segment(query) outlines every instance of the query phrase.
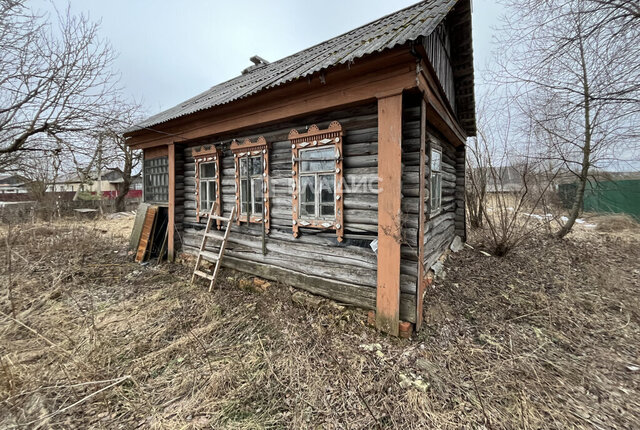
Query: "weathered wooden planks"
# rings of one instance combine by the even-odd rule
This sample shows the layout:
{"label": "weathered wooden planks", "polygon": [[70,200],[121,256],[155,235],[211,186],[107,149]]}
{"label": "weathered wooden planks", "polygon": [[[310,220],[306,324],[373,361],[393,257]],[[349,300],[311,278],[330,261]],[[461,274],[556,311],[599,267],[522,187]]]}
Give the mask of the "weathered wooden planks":
{"label": "weathered wooden planks", "polygon": [[153,234],[158,208],[157,206],[149,206],[146,212],[143,225],[141,232],[139,243],[135,259],[136,262],[143,262],[146,258],[147,251],[150,251],[153,239]]}
{"label": "weathered wooden planks", "polygon": [[140,203],[137,210],[135,219],[134,224],[130,238],[129,249],[132,250],[137,250],[141,235],[143,226],[147,211],[150,205],[146,203]]}

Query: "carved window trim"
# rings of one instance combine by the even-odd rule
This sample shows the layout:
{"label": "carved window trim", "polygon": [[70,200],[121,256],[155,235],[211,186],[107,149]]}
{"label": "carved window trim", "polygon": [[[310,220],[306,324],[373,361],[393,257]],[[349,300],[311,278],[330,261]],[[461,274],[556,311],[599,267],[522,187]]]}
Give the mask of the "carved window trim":
{"label": "carved window trim", "polygon": [[[262,214],[258,215],[252,214],[249,216],[241,213],[240,188],[240,159],[244,157],[249,157],[262,156],[262,179],[263,187],[262,191],[263,197],[264,219],[265,231],[269,234],[270,226],[270,209],[269,186],[269,145],[264,137],[260,136],[254,143],[247,138],[241,143],[234,139],[230,147],[233,154],[235,169],[235,189],[236,211],[236,220],[239,225],[241,222],[258,223],[263,223],[263,218]],[[251,188],[251,179],[249,185]]]}
{"label": "carved window trim", "polygon": [[[216,179],[216,196],[214,202],[216,205],[215,215],[221,216],[221,197],[222,193],[221,186],[221,176],[220,163],[221,153],[217,147],[213,145],[206,147],[193,148],[192,153],[195,163],[195,189],[196,211],[196,221],[199,222],[201,218],[205,218],[209,216],[207,211],[201,211],[200,204],[200,165],[204,163],[215,163],[217,176]],[[222,227],[219,219],[216,223],[218,228]]]}
{"label": "carved window trim", "polygon": [[[337,241],[342,242],[344,237],[343,206],[343,153],[342,149],[343,135],[343,128],[339,122],[333,120],[327,129],[320,130],[317,125],[313,125],[304,133],[300,133],[295,129],[291,130],[288,137],[291,143],[292,153],[292,173],[293,177],[292,186],[292,227],[294,237],[299,237],[299,227],[336,230]],[[299,156],[300,150],[314,148],[318,148],[331,145],[336,148],[335,183],[335,219],[301,219],[299,212],[300,168]]]}

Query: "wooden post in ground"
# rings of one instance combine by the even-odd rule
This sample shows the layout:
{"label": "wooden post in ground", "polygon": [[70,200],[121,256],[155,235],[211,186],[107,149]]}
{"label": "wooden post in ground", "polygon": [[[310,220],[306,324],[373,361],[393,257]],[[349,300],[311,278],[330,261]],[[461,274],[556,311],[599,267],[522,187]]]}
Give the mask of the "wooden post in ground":
{"label": "wooden post in ground", "polygon": [[402,232],[401,207],[402,163],[402,89],[394,92],[378,96],[378,211],[377,289],[376,310],[376,327],[380,330],[396,336],[399,334],[400,276],[400,267]]}
{"label": "wooden post in ground", "polygon": [[167,255],[169,261],[174,261],[175,256],[174,253],[175,207],[175,185],[176,179],[175,145],[172,143],[168,145],[168,175],[169,181],[168,200],[168,221],[167,225],[168,239]]}

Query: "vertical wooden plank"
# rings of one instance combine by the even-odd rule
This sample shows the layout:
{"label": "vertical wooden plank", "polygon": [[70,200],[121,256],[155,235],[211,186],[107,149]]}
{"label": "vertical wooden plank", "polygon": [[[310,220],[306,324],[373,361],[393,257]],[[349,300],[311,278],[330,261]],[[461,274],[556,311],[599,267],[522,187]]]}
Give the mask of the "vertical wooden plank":
{"label": "vertical wooden plank", "polygon": [[169,183],[168,222],[167,226],[168,234],[168,261],[174,261],[175,254],[174,247],[175,213],[175,185],[176,171],[175,150],[175,146],[173,143],[168,146],[168,155]]}
{"label": "vertical wooden plank", "polygon": [[149,208],[149,204],[145,203],[140,203],[137,209],[136,216],[134,223],[133,229],[130,238],[129,250],[137,250],[139,243],[141,235],[142,229],[148,208]]}
{"label": "vertical wooden plank", "polygon": [[378,240],[377,275],[376,325],[378,329],[393,335],[397,336],[399,332],[400,274],[401,246],[402,238],[401,204],[402,168],[402,95],[401,91],[394,94],[389,94],[378,98],[378,179],[379,183],[378,206]]}
{"label": "vertical wooden plank", "polygon": [[424,265],[424,236],[425,214],[425,193],[426,155],[426,116],[427,106],[424,97],[421,101],[420,140],[420,144],[419,188],[419,206],[418,251],[418,273],[416,293],[417,293],[416,302],[416,331],[420,329],[423,321],[423,299],[426,286],[426,275]]}

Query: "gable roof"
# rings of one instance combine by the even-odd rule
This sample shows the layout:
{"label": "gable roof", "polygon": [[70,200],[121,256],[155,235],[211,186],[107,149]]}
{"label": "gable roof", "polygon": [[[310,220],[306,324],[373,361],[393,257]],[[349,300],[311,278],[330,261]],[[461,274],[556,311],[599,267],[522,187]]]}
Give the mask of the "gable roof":
{"label": "gable roof", "polygon": [[277,61],[256,67],[249,68],[248,72],[214,87],[172,108],[152,116],[126,131],[131,132],[154,126],[177,118],[247,97],[266,89],[274,88],[283,84],[305,77],[334,66],[346,64],[369,54],[383,51],[430,34],[446,16],[458,0],[426,0],[386,16],[331,39]]}

